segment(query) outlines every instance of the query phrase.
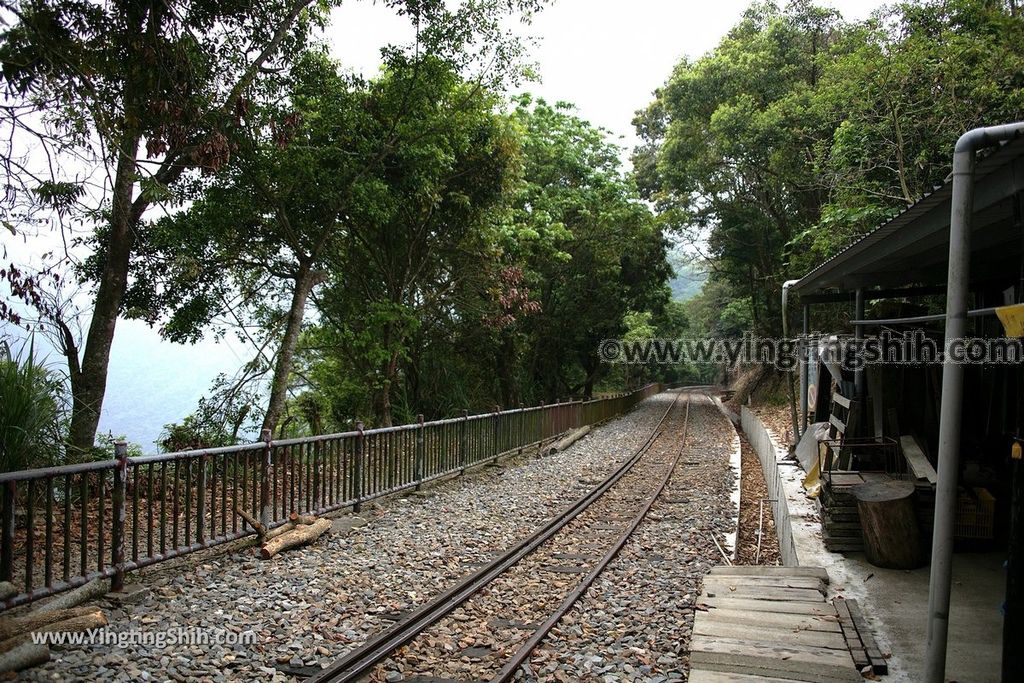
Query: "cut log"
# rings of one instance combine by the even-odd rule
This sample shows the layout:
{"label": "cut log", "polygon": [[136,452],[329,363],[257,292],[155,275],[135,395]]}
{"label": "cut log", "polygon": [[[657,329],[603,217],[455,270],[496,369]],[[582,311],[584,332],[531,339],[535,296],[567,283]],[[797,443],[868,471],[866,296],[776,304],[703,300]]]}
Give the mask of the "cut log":
{"label": "cut log", "polygon": [[563,451],[568,448],[577,441],[587,435],[591,430],[591,426],[585,426],[571,432],[567,435],[550,446],[548,450],[548,454],[552,454]]}
{"label": "cut log", "polygon": [[10,582],[3,581],[5,582],[0,582],[0,600],[6,600],[18,594],[18,589]]}
{"label": "cut log", "polygon": [[299,526],[292,522],[288,522],[280,526],[272,529],[271,529],[261,536],[262,542],[265,543],[270,540],[294,530]]}
{"label": "cut log", "polygon": [[0,619],[0,642],[18,635],[27,633],[47,625],[90,614],[97,611],[96,607],[82,606],[73,608],[44,612],[31,612],[24,616],[18,617],[9,617]]}
{"label": "cut log", "polygon": [[96,608],[92,612],[35,628],[33,631],[37,633],[54,632],[81,632],[104,627],[108,625],[108,621],[105,615],[100,609]]}
{"label": "cut log", "polygon": [[302,515],[296,512],[291,512],[289,519],[293,524],[310,525],[315,523],[318,519],[315,515]]}
{"label": "cut log", "polygon": [[59,595],[36,608],[34,612],[38,613],[69,609],[82,604],[88,601],[102,597],[107,593],[109,587],[106,580],[100,579],[93,580],[77,588]]}
{"label": "cut log", "polygon": [[269,559],[283,550],[309,543],[315,540],[326,531],[331,528],[331,521],[324,519],[320,519],[311,525],[302,525],[271,540],[262,547],[261,555],[264,559]]}
{"label": "cut log", "polygon": [[19,671],[48,662],[50,658],[50,652],[47,645],[34,643],[29,640],[18,644],[8,651],[0,654],[0,673]]}
{"label": "cut log", "polygon": [[900,569],[913,569],[923,565],[922,546],[913,503],[914,484],[908,481],[882,480],[861,484],[851,488],[852,495],[856,498],[863,536],[865,554],[869,562],[877,567]]}

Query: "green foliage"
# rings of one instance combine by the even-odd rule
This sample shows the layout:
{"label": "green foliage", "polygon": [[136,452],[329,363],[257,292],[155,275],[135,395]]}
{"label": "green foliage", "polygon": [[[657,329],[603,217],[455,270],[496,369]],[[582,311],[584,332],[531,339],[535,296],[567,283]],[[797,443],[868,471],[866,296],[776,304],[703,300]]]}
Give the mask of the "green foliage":
{"label": "green foliage", "polygon": [[64,422],[64,405],[63,385],[58,376],[39,363],[34,354],[34,344],[30,344],[17,355],[12,355],[4,343],[0,357],[0,471],[6,472],[58,464],[63,460]]}
{"label": "green foliage", "polygon": [[832,10],[798,0],[781,9],[770,2],[755,3],[715,49],[699,59],[680,61],[652,104],[637,114],[635,125],[645,143],[633,153],[638,181],[645,196],[656,203],[663,225],[706,247],[714,288],[705,299],[732,305],[718,313],[697,302],[696,319],[704,329],[733,330],[741,324],[761,333],[780,332],[779,302],[782,281],[800,276],[942,182],[949,171],[954,140],[967,129],[1024,118],[1024,19],[1002,2],[990,0],[930,0],[900,3],[882,9],[862,24],[847,24]]}

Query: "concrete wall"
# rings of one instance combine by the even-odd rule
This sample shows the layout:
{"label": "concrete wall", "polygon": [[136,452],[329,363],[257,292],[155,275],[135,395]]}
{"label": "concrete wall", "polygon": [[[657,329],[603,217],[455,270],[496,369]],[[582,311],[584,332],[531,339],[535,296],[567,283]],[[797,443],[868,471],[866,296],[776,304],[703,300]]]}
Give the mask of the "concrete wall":
{"label": "concrete wall", "polygon": [[741,426],[748,440],[757,454],[767,487],[779,543],[782,561],[785,566],[795,566],[799,564],[790,523],[790,514],[786,493],[783,488],[779,470],[779,461],[788,455],[784,450],[780,453],[768,432],[758,417],[744,405],[741,411]]}

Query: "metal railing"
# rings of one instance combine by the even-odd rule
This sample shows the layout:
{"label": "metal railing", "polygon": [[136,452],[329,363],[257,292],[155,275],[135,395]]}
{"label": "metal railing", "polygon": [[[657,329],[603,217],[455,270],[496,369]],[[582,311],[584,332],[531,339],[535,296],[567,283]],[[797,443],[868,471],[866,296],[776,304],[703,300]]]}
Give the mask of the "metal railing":
{"label": "metal railing", "polygon": [[432,421],[385,428],[355,431],[275,441],[264,431],[264,440],[250,444],[130,458],[124,443],[116,444],[114,460],[0,473],[0,581],[12,582],[20,592],[0,603],[1,611],[101,578],[111,578],[111,590],[121,590],[126,572],[252,534],[253,530],[235,511],[246,510],[268,528],[285,523],[291,513],[319,514],[351,506],[357,512],[366,501],[397,493],[550,440],[571,429],[595,424],[625,413],[642,400],[663,390],[657,383],[632,392],[589,401],[575,401]]}

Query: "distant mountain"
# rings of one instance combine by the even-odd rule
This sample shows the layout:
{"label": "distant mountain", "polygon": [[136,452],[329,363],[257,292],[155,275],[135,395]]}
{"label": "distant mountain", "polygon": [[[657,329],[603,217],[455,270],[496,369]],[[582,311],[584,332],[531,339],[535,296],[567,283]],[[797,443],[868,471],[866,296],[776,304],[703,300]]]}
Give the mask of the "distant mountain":
{"label": "distant mountain", "polygon": [[670,279],[669,283],[672,293],[672,299],[680,301],[686,301],[699,293],[707,278],[707,273],[694,265],[687,256],[676,249],[672,249],[668,255],[668,259],[675,272],[675,276]]}

